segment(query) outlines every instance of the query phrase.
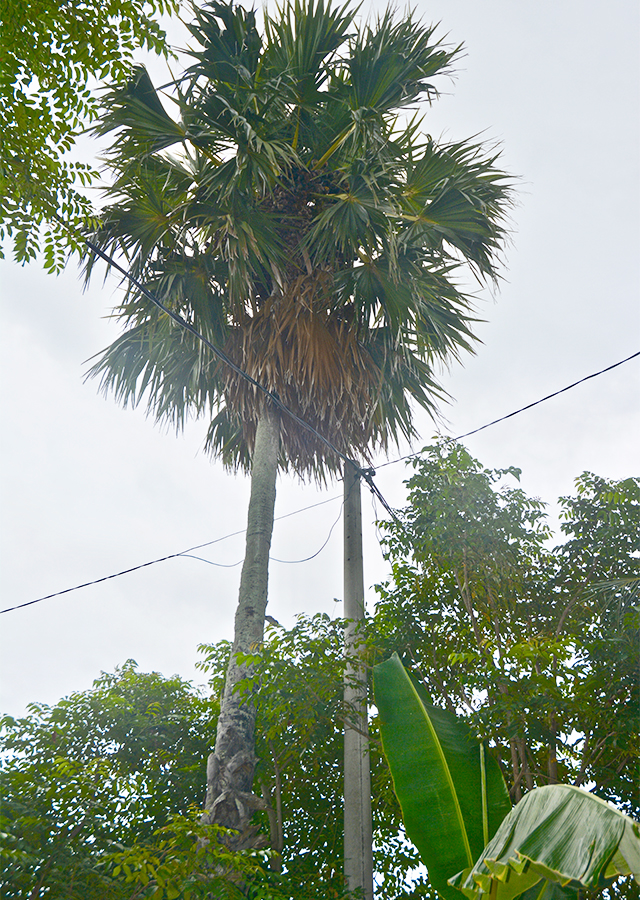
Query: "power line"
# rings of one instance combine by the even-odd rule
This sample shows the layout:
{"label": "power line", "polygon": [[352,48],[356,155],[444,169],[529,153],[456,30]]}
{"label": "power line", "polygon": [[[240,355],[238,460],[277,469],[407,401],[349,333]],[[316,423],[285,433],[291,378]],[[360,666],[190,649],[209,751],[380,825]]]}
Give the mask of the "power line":
{"label": "power line", "polygon": [[[478,433],[494,425],[513,417],[569,390],[589,380],[599,376],[635,358],[640,356],[640,351],[639,351],[603,369],[584,377],[561,389],[543,397],[510,413],[485,424],[473,430],[460,435],[450,440],[458,441]],[[375,467],[379,469],[402,461],[419,457],[421,453],[413,453],[380,464]]]}
{"label": "power line", "polygon": [[296,560],[284,560],[269,556],[269,560],[283,564],[298,564],[308,562],[315,558],[324,550],[328,543],[337,524],[342,516],[344,500],[338,515],[333,523],[325,540],[320,548],[312,555],[302,559]]}
{"label": "power line", "polygon": [[380,502],[389,515],[397,522],[402,525],[396,514],[373,480],[373,476],[376,472],[372,469],[362,471],[362,476],[369,486],[371,492]]}
{"label": "power line", "polygon": [[[0,610],[0,614],[26,607],[60,595],[84,588],[177,557],[191,557],[218,567],[231,568],[238,566],[242,560],[230,565],[214,562],[192,555],[190,551],[205,547],[244,533],[246,528],[238,531],[170,555],[150,561],[110,575],[88,582],[12,607]],[[563,388],[473,430],[452,438],[457,442],[515,416],[571,389],[587,381],[614,369],[640,355],[640,350],[628,357],[583,378]],[[396,514],[373,480],[376,470],[362,468],[335,448],[326,439],[322,438],[325,443],[337,452],[346,461],[352,464],[369,486],[373,496],[378,499],[389,515],[399,522]],[[280,560],[270,556],[271,561],[287,564],[303,563],[316,557],[325,548],[340,517],[340,514],[331,527],[328,537],[318,551],[311,556],[300,560]],[[377,465],[378,469],[406,460],[420,457],[420,453],[414,453]],[[335,497],[276,518],[277,521],[332,501],[339,498]],[[177,319],[209,345],[208,341],[177,315]],[[271,393],[255,382],[264,393]],[[310,425],[306,427],[321,437]],[[115,263],[114,264],[121,272],[125,271]],[[232,362],[228,363],[242,373]],[[165,309],[173,319],[173,313]],[[161,309],[165,308],[157,301]],[[209,346],[216,351],[214,345]],[[299,418],[291,413],[294,418]]]}
{"label": "power line", "polygon": [[[201,549],[245,533],[246,528],[213,540],[196,545],[185,550],[146,562],[109,575],[44,596],[33,600],[0,610],[0,614],[17,610],[61,595],[88,587],[174,558],[191,556],[191,551]],[[326,504],[341,498],[336,496],[274,518],[274,521],[279,521]],[[205,560],[200,557],[193,557],[213,565],[230,568],[239,565],[242,560],[230,566]],[[332,526],[328,538],[320,549],[311,559],[318,555],[326,545],[339,518]],[[292,562],[303,562],[307,560],[291,561]],[[289,562],[287,561],[275,560],[279,562]]]}
{"label": "power line", "polygon": [[[312,560],[318,556],[326,547],[338,522],[339,522],[342,515],[343,503],[339,513],[330,529],[327,537],[319,549],[314,553],[306,558],[294,560],[285,560],[276,558],[270,555],[268,560],[282,564],[301,564]],[[192,558],[214,566],[226,568],[234,568],[241,564],[244,560],[242,559],[232,564],[224,564],[216,562],[188,553],[183,553],[179,556]]]}
{"label": "power line", "polygon": [[508,414],[460,436],[454,439],[459,440],[477,433],[489,427],[514,416],[565,392],[587,381],[605,373],[639,356],[640,356],[640,350],[630,356],[594,373],[584,377],[573,383],[540,399],[518,409]]}
{"label": "power line", "polygon": [[[12,611],[123,575],[173,558],[192,555],[190,551],[205,547],[244,533],[246,528],[222,537],[155,560],[88,582],[12,607],[0,610],[0,614]],[[457,436],[452,440],[459,441],[515,416],[571,389],[587,381],[614,369],[640,355],[639,351],[628,357],[583,378],[567,386],[473,430]],[[390,516],[402,525],[396,514],[373,480],[376,470],[362,468],[331,445],[325,438],[321,439],[356,468],[369,487],[373,496],[377,498]],[[316,553],[306,559],[289,561],[270,558],[279,563],[303,563],[316,557],[324,548],[328,542],[340,516],[332,526],[326,541]],[[379,464],[377,468],[382,468],[402,461],[419,457],[421,453],[413,453]],[[335,500],[337,496],[276,518],[277,521]],[[193,557],[209,564],[227,568],[237,567],[243,560],[230,565],[218,563],[198,557]],[[177,319],[196,334],[201,337],[192,327],[178,316]],[[306,427],[322,438],[310,425]],[[269,391],[256,383],[265,394]],[[118,265],[114,263],[119,270],[125,272]],[[169,315],[174,316],[170,311],[165,310]],[[205,343],[209,344],[203,336],[202,339]],[[248,374],[246,377],[253,381]],[[158,301],[158,305],[164,308]],[[235,364],[229,363],[235,368]],[[214,345],[210,346],[215,350]]]}
{"label": "power line", "polygon": [[224,568],[235,568],[243,562],[243,559],[240,560],[232,564],[225,564],[209,560],[208,559],[191,554],[187,553],[183,553],[178,555],[183,558],[190,558],[198,560],[217,567]]}

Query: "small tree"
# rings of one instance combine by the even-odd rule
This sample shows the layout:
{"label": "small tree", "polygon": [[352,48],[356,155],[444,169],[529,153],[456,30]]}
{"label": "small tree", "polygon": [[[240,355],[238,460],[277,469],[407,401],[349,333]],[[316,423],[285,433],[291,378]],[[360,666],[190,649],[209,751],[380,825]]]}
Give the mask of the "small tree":
{"label": "small tree", "polygon": [[111,674],[103,674],[88,691],[74,693],[54,705],[32,704],[25,718],[4,717],[1,722],[2,750],[0,772],[2,807],[0,814],[0,877],[4,898],[67,897],[71,900],[128,900],[132,891],[112,876],[109,854],[123,848],[153,844],[155,831],[171,823],[172,814],[187,815],[190,807],[202,797],[203,756],[215,730],[216,707],[189,684],[178,678],[164,678],[157,673],[139,673],[131,660]]}

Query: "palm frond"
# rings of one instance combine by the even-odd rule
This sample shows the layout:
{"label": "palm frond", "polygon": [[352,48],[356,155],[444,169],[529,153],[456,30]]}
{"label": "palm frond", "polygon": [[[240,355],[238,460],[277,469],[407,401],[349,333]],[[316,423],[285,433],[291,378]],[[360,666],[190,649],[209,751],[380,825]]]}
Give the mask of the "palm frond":
{"label": "palm frond", "polygon": [[202,352],[202,345],[165,315],[161,315],[156,320],[131,327],[96,358],[86,376],[100,378],[100,390],[105,393],[111,392],[122,405],[136,407],[144,400],[151,415],[159,422],[167,422],[180,431],[189,415],[197,416],[217,405],[218,399],[216,367],[207,354]]}
{"label": "palm frond", "polygon": [[115,159],[128,160],[134,157],[139,158],[164,149],[186,139],[186,134],[182,126],[171,118],[165,110],[146,70],[143,66],[137,66],[127,85],[116,88],[106,96],[104,102],[105,114],[97,121],[92,130],[96,135],[103,136],[113,131],[118,132],[109,154]]}
{"label": "palm frond", "polygon": [[[246,10],[242,7],[220,2],[211,2],[201,7],[194,6],[195,20],[186,26],[203,50],[191,50],[190,55],[197,61],[184,73],[192,81],[191,92],[199,78],[211,83],[233,85],[236,89],[251,88],[254,83],[262,49],[262,40],[256,26],[256,17],[253,10]],[[186,101],[193,99],[192,94],[187,92]]]}
{"label": "palm frond", "polygon": [[411,105],[422,95],[431,101],[438,93],[430,79],[449,70],[452,62],[460,52],[461,48],[446,49],[441,43],[432,40],[435,29],[415,21],[411,13],[405,18],[398,19],[390,7],[374,22],[376,23],[362,31],[353,39],[350,59],[348,63],[352,96],[351,104],[353,109],[367,108],[386,113]]}
{"label": "palm frond", "polygon": [[282,88],[288,100],[294,104],[293,124],[295,129],[301,110],[314,108],[318,103],[320,91],[325,88],[333,67],[336,53],[344,45],[355,16],[355,9],[349,9],[348,3],[341,7],[334,7],[322,0],[291,0],[278,6],[275,15],[265,15],[265,31],[268,43],[264,59],[265,72],[271,77],[282,77]]}
{"label": "palm frond", "polygon": [[442,252],[447,244],[459,251],[463,259],[475,266],[480,275],[494,277],[496,269],[496,253],[503,247],[506,231],[505,219],[508,206],[509,177],[495,167],[496,155],[489,155],[478,145],[460,143],[439,147],[429,140],[421,157],[413,160],[408,170],[401,192],[403,215],[408,226],[402,239],[408,246],[426,244]]}

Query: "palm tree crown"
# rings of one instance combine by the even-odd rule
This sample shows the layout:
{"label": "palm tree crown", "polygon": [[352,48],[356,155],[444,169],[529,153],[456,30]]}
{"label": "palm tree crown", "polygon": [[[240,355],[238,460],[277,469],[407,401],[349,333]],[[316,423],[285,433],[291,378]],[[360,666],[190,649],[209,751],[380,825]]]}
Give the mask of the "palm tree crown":
{"label": "palm tree crown", "polygon": [[[368,25],[357,27],[354,9],[325,6],[324,0],[286,0],[273,17],[265,13],[262,36],[253,11],[217,1],[196,9],[190,32],[200,46],[174,90],[177,118],[170,117],[144,69],[137,70],[128,85],[111,93],[98,132],[116,132],[109,158],[114,177],[96,241],[104,250],[124,253],[134,274],[245,370],[344,452],[354,454],[413,434],[410,399],[431,410],[440,392],[432,371],[435,360],[452,358],[472,344],[471,298],[458,287],[460,267],[469,266],[479,278],[495,278],[496,257],[502,245],[510,186],[491,154],[469,142],[442,146],[419,134],[420,121],[412,110],[418,99],[435,97],[434,76],[447,72],[458,50],[444,48],[429,29],[409,16],[398,21],[390,10]],[[207,350],[130,287],[118,312],[126,327],[121,337],[98,358],[91,371],[126,404],[145,398],[154,414],[180,425],[189,410],[212,415],[207,445],[230,464],[248,467],[263,404],[254,387],[213,359]],[[284,418],[281,422],[281,465],[321,475],[339,464],[322,443]]]}

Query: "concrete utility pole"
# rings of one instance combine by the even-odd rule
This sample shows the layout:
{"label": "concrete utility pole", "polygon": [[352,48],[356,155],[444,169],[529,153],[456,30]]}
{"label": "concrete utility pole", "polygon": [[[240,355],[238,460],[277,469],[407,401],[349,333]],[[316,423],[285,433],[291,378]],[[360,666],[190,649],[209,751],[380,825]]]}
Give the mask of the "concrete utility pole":
{"label": "concrete utility pole", "polygon": [[[344,872],[348,890],[360,889],[363,900],[373,900],[372,826],[370,764],[369,755],[366,674],[363,667],[351,661],[347,666],[345,674],[344,697],[346,716],[344,738]],[[352,465],[344,462],[344,617],[350,620],[345,629],[345,654],[352,660],[359,653],[356,643],[356,631],[358,624],[364,617],[364,589],[360,475]]]}

